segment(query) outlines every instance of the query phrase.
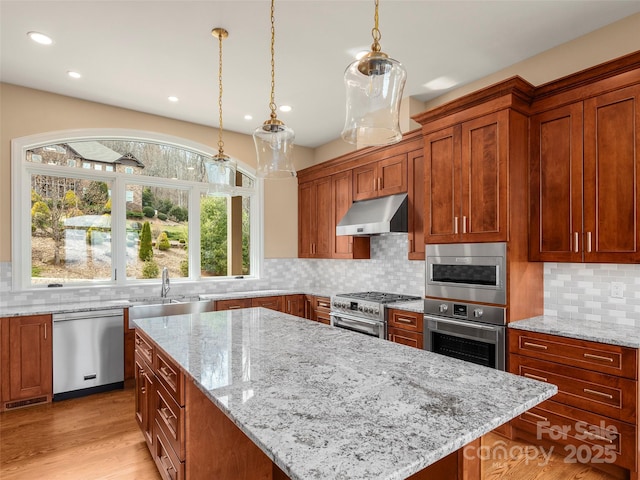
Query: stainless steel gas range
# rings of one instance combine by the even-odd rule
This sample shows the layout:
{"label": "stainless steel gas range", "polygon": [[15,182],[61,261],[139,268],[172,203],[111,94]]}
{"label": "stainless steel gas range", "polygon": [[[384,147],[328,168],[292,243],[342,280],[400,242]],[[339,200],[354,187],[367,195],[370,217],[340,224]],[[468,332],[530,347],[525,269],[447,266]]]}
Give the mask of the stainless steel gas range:
{"label": "stainless steel gas range", "polygon": [[421,300],[421,297],[380,292],[356,292],[358,293],[339,294],[331,297],[331,325],[380,338],[386,338],[386,316],[385,305],[398,302]]}

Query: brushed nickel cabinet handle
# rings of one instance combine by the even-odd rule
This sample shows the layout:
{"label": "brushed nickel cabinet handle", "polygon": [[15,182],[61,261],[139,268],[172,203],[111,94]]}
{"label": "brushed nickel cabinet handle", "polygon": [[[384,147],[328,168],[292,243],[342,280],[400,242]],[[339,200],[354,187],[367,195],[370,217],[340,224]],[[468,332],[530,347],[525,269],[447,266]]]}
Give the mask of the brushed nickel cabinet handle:
{"label": "brushed nickel cabinet handle", "polygon": [[171,419],[176,418],[177,418],[168,407],[163,407],[159,409],[162,416],[167,422],[171,421]]}
{"label": "brushed nickel cabinet handle", "polygon": [[546,345],[542,345],[534,343],[528,342],[524,342],[524,346],[545,350],[549,349],[548,348]]}
{"label": "brushed nickel cabinet handle", "polygon": [[383,188],[383,182],[381,177],[379,178],[378,179],[378,189],[380,192]]}
{"label": "brushed nickel cabinet handle", "polygon": [[228,308],[229,310],[236,309],[241,309],[242,307],[243,306],[236,305],[235,306],[231,306]]}
{"label": "brushed nickel cabinet handle", "polygon": [[379,179],[375,178],[373,180],[373,191],[376,191],[377,189],[377,180]]}
{"label": "brushed nickel cabinet handle", "polygon": [[579,251],[579,234],[578,232],[574,232],[574,244],[573,249],[575,253],[578,253]]}
{"label": "brushed nickel cabinet handle", "polygon": [[597,355],[586,353],[585,353],[582,355],[586,358],[591,359],[605,361],[614,363],[613,362],[615,361],[610,357],[608,357]]}
{"label": "brushed nickel cabinet handle", "polygon": [[609,394],[603,392],[592,390],[593,389],[584,388],[582,392],[587,393],[599,396],[610,399],[613,399],[613,395]]}
{"label": "brushed nickel cabinet handle", "polygon": [[547,418],[540,415],[535,414],[531,412],[527,411],[528,412],[524,412],[524,414],[529,415],[539,420],[547,422],[548,420]]}
{"label": "brushed nickel cabinet handle", "polygon": [[544,377],[543,377],[528,373],[524,373],[524,375],[522,376],[529,378],[540,381],[547,382],[548,382],[548,379]]}
{"label": "brushed nickel cabinet handle", "polygon": [[47,337],[47,325],[48,324],[44,323],[44,338],[46,341]]}
{"label": "brushed nickel cabinet handle", "polygon": [[409,324],[413,324],[414,323],[414,319],[406,317],[396,316],[398,317],[394,317],[394,321],[401,323]]}
{"label": "brushed nickel cabinet handle", "polygon": [[454,234],[456,234],[457,235],[459,230],[458,227],[458,218],[456,215],[454,218]]}
{"label": "brushed nickel cabinet handle", "polygon": [[587,232],[587,252],[590,253],[592,252],[592,247],[591,240],[592,236],[591,232]]}
{"label": "brushed nickel cabinet handle", "polygon": [[161,366],[159,370],[162,375],[166,377],[168,379],[172,379],[175,377],[175,373],[169,369],[165,366]]}
{"label": "brushed nickel cabinet handle", "polygon": [[468,217],[464,216],[462,218],[462,226],[463,234],[466,234],[467,232],[467,218]]}

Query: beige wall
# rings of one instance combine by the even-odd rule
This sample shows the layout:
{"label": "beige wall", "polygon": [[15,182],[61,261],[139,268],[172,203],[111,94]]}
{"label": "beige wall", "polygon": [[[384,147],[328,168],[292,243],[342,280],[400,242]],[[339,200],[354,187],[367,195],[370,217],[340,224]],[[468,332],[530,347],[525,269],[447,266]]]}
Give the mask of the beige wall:
{"label": "beige wall", "polygon": [[[10,141],[14,138],[35,134],[72,129],[93,128],[125,128],[155,132],[180,137],[214,147],[217,143],[217,129],[195,124],[96,103],[7,84],[0,84],[0,261],[11,261],[11,172]],[[265,258],[297,257],[297,179],[265,181],[264,229],[265,239]],[[252,137],[231,132],[224,132],[225,152],[255,168],[255,152]],[[313,164],[313,150],[297,146],[294,152],[296,169],[304,168]]]}

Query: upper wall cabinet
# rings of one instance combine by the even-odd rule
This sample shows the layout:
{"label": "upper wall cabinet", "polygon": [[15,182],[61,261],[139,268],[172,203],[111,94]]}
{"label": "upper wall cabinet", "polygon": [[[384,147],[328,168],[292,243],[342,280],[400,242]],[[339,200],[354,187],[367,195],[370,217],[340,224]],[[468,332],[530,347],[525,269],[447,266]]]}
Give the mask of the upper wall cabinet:
{"label": "upper wall cabinet", "polygon": [[358,259],[366,259],[370,258],[370,241],[368,237],[341,236],[335,236],[336,226],[347,212],[353,201],[352,188],[352,171],[345,171],[331,176],[332,206],[332,243],[331,258]]}
{"label": "upper wall cabinet", "polygon": [[[638,153],[640,149],[640,85],[623,86],[612,90],[617,79],[611,78],[578,88],[574,96],[583,96],[584,100],[564,102],[575,99],[563,91],[556,97],[545,98],[540,104],[545,110],[531,117],[530,259],[540,261],[567,262],[627,263],[640,261],[640,205],[638,195],[640,180]],[[621,80],[627,85],[633,71],[621,76]],[[555,102],[564,104],[547,110]],[[640,71],[636,70],[636,76],[640,78]]]}
{"label": "upper wall cabinet", "polygon": [[300,258],[331,258],[332,238],[335,234],[335,227],[332,222],[331,211],[331,177],[326,177],[299,184],[298,212],[299,220],[298,253]]}
{"label": "upper wall cabinet", "polygon": [[407,153],[397,155],[353,169],[353,201],[362,200],[407,192]]}
{"label": "upper wall cabinet", "polygon": [[424,158],[423,149],[418,149],[408,153],[408,251],[408,258],[411,260],[425,260],[424,224]]}

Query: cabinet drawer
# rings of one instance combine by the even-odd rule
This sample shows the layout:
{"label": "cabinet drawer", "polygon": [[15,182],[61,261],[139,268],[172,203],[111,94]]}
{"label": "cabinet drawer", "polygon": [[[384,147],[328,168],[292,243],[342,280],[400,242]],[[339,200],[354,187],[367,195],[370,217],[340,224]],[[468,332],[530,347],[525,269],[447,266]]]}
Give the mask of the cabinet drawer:
{"label": "cabinet drawer", "polygon": [[244,299],[239,299],[217,300],[215,303],[215,310],[217,311],[237,309],[247,308],[251,308],[251,299],[246,298]]}
{"label": "cabinet drawer", "polygon": [[154,412],[156,422],[179,459],[183,461],[185,457],[184,430],[185,421],[184,408],[179,406],[173,398],[161,384],[156,387],[154,402]]}
{"label": "cabinet drawer", "polygon": [[423,314],[415,312],[410,312],[402,310],[389,309],[388,314],[388,326],[412,331],[422,334],[423,332]]}
{"label": "cabinet drawer", "polygon": [[637,379],[637,353],[635,349],[568,338],[532,332],[525,332],[512,329],[509,332],[509,351],[513,353],[587,369],[599,372],[633,379]]}
{"label": "cabinet drawer", "polygon": [[330,298],[326,297],[321,297],[315,296],[314,299],[313,307],[316,312],[329,312],[331,307],[331,305]]}
{"label": "cabinet drawer", "polygon": [[282,311],[282,296],[270,296],[268,297],[259,297],[251,299],[251,307],[261,307],[270,309],[278,311]]}
{"label": "cabinet drawer", "polygon": [[184,375],[172,359],[159,350],[156,350],[155,372],[159,381],[166,389],[173,398],[180,406],[184,406]]}
{"label": "cabinet drawer", "polygon": [[564,455],[567,461],[584,459],[590,460],[594,463],[613,463],[635,472],[637,443],[636,436],[636,427],[625,423],[548,400],[522,414],[512,421],[512,426],[535,435],[539,438],[552,441],[565,446],[572,445],[579,448],[566,447],[561,450],[556,450],[557,454]]}
{"label": "cabinet drawer", "polygon": [[415,332],[409,331],[404,330],[392,327],[388,327],[387,338],[390,341],[401,344],[417,348],[422,350],[424,343],[423,334]]}
{"label": "cabinet drawer", "polygon": [[136,329],[135,338],[135,353],[139,354],[142,358],[149,365],[153,365],[153,352],[154,354],[153,344],[140,332]]}
{"label": "cabinet drawer", "polygon": [[558,393],[553,397],[554,401],[632,423],[636,423],[637,390],[638,386],[636,381],[610,375],[512,354],[509,361],[511,373],[558,385]]}
{"label": "cabinet drawer", "polygon": [[319,322],[325,324],[330,325],[331,321],[330,320],[330,314],[327,312],[318,311],[319,312],[316,312],[315,320]]}
{"label": "cabinet drawer", "polygon": [[185,480],[185,464],[177,456],[171,447],[156,419],[154,427],[154,437],[153,458],[156,465],[163,480]]}

